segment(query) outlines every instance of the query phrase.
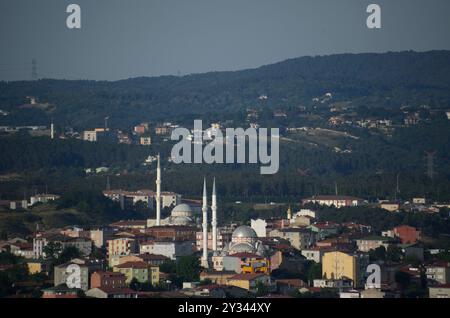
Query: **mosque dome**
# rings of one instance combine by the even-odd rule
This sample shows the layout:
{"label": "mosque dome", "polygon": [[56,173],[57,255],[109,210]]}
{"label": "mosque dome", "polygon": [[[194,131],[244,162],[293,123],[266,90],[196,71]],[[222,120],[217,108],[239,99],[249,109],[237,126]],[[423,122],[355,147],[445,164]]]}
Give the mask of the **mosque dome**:
{"label": "mosque dome", "polygon": [[178,216],[180,217],[175,217],[171,218],[171,223],[174,225],[180,225],[185,226],[189,225],[193,223],[192,219],[188,218],[190,217]]}
{"label": "mosque dome", "polygon": [[185,217],[189,218],[193,216],[194,215],[194,211],[193,210],[189,205],[185,204],[179,204],[172,209],[171,213],[171,217],[175,217],[176,218],[181,217]]}
{"label": "mosque dome", "polygon": [[248,243],[237,243],[239,244],[234,244],[230,249],[230,254],[241,253],[254,253],[255,250],[252,244]]}
{"label": "mosque dome", "polygon": [[240,226],[234,230],[233,235],[232,233],[232,238],[257,238],[257,235],[253,228],[243,225],[245,226]]}

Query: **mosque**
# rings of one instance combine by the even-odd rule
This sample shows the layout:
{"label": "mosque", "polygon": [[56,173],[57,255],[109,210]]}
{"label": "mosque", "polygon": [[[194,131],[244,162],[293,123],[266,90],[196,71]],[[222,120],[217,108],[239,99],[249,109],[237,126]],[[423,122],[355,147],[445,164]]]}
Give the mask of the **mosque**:
{"label": "mosque", "polygon": [[[203,241],[201,262],[201,266],[208,269],[212,256],[226,256],[238,253],[247,253],[256,254],[262,256],[266,253],[266,248],[258,238],[257,233],[249,226],[240,226],[236,228],[232,234],[231,242],[227,243],[221,251],[217,247],[217,200],[215,178],[214,179],[212,193],[211,212],[212,218],[211,222],[212,236],[212,251],[208,251],[208,205],[207,198],[206,179],[204,180],[201,218],[202,222],[202,232]],[[147,227],[169,225],[176,226],[180,225],[185,226],[195,226],[200,217],[200,215],[194,211],[192,207],[187,204],[179,204],[172,209],[170,216],[164,219],[160,218],[161,208],[161,178],[160,157],[158,154],[156,189],[156,219],[147,219]]]}
{"label": "mosque", "polygon": [[157,165],[156,194],[155,201],[156,199],[156,219],[147,219],[147,227],[160,226],[172,225],[173,226],[196,226],[200,219],[200,215],[194,208],[187,204],[182,203],[175,206],[172,210],[170,216],[164,219],[161,219],[161,201],[162,203],[161,194],[161,176],[160,157],[158,154]]}
{"label": "mosque", "polygon": [[260,256],[264,256],[266,250],[264,245],[259,241],[256,233],[253,228],[243,225],[235,229],[232,235],[232,239],[223,249],[221,253],[222,256],[231,255],[238,253],[247,253],[256,254]]}

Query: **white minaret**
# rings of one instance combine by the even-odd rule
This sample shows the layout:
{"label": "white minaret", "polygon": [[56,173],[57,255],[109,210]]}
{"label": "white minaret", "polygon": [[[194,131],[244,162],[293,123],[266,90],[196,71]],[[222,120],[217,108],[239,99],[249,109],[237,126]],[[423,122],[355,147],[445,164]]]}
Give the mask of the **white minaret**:
{"label": "white minaret", "polygon": [[212,199],[212,203],[211,207],[212,213],[212,247],[213,251],[217,251],[217,205],[216,190],[215,177],[213,182]]}
{"label": "white minaret", "polygon": [[50,128],[51,132],[51,139],[54,139],[54,124],[52,119],[51,126],[51,130]]}
{"label": "white minaret", "polygon": [[208,268],[208,232],[207,225],[208,227],[207,218],[207,209],[208,211],[207,200],[206,179],[204,179],[203,196],[202,213],[203,221],[202,225],[203,231],[203,248],[201,262],[201,266],[205,268]]}
{"label": "white minaret", "polygon": [[160,226],[161,210],[161,175],[160,158],[160,154],[158,154],[157,159],[157,169],[156,188],[156,226]]}

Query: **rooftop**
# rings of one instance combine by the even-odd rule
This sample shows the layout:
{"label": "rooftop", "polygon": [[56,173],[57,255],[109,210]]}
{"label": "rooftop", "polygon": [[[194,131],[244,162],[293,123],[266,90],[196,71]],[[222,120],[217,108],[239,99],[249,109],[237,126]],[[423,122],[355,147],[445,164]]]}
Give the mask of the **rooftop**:
{"label": "rooftop", "polygon": [[260,277],[267,276],[266,274],[260,273],[241,273],[228,278],[231,280],[245,280],[250,281],[256,279]]}
{"label": "rooftop", "polygon": [[127,262],[120,265],[116,266],[116,268],[123,269],[127,268],[138,269],[147,269],[148,267],[148,265],[144,262],[139,261],[135,262]]}

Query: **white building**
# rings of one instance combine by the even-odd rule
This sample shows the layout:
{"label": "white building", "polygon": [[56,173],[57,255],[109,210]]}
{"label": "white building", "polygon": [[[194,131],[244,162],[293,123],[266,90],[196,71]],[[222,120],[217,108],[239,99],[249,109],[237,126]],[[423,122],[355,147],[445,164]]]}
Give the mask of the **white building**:
{"label": "white building", "polygon": [[313,261],[316,263],[321,263],[324,251],[317,248],[312,248],[308,249],[303,249],[301,252],[302,256],[304,256],[307,260],[312,261]]}
{"label": "white building", "polygon": [[97,140],[97,132],[95,131],[84,131],[83,134],[83,140],[92,142],[96,142]]}
{"label": "white building", "polygon": [[154,254],[166,256],[172,260],[175,260],[181,256],[185,256],[192,255],[194,250],[193,242],[189,241],[152,241],[154,242],[142,243],[140,246],[140,254]]}
{"label": "white building", "polygon": [[60,197],[59,195],[49,194],[36,194],[38,195],[31,196],[30,199],[30,204],[31,206],[37,203],[45,203],[59,199]]}
{"label": "white building", "polygon": [[267,223],[266,221],[262,219],[258,219],[254,220],[252,218],[251,223],[251,227],[256,233],[258,237],[266,237],[267,235]]}
{"label": "white building", "polygon": [[449,263],[445,262],[439,262],[434,264],[426,266],[426,273],[427,279],[432,280],[444,285],[450,283],[450,268]]}
{"label": "white building", "polygon": [[318,195],[320,196],[314,196],[309,198],[303,199],[303,204],[311,203],[316,204],[327,206],[334,206],[337,208],[345,207],[358,206],[362,204],[363,200],[359,198],[348,196],[323,195]]}
{"label": "white building", "polygon": [[174,207],[180,204],[181,204],[182,195],[181,197],[181,195],[174,192],[161,192],[162,206],[163,208],[168,207]]}
{"label": "white building", "polygon": [[294,219],[298,216],[305,216],[313,218],[316,218],[316,212],[312,210],[308,209],[301,209],[301,210],[295,213],[294,215]]}

